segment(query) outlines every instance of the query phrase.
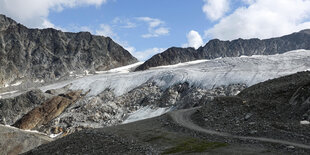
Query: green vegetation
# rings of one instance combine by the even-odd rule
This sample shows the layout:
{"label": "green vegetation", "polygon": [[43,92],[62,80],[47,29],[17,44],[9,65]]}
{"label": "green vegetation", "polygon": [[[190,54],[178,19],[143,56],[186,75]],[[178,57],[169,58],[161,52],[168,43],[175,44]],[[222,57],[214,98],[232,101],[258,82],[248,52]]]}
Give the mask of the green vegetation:
{"label": "green vegetation", "polygon": [[213,149],[221,147],[224,147],[228,145],[229,144],[217,142],[208,142],[197,139],[195,139],[191,138],[191,139],[184,140],[179,142],[176,146],[165,150],[163,153],[164,154],[182,153],[195,153],[202,152]]}

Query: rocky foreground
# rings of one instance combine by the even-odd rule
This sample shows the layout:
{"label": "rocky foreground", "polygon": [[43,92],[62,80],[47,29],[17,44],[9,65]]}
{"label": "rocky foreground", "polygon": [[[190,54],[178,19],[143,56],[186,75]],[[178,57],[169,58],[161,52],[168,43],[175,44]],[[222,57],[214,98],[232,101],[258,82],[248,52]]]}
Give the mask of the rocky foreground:
{"label": "rocky foreground", "polygon": [[25,152],[29,151],[29,150],[38,146],[53,141],[51,140],[54,140],[46,135],[40,133],[27,131],[21,130],[17,128],[14,128],[6,126],[0,125],[0,151],[1,149],[0,154],[7,155],[16,155]]}
{"label": "rocky foreground", "polygon": [[238,95],[234,97],[219,97],[203,106],[185,110],[175,111],[159,117],[117,126],[98,129],[90,129],[77,132],[47,144],[42,145],[24,154],[61,154],[65,153],[70,154],[145,154],[182,154],[187,153],[210,154],[289,154],[310,154],[309,126],[306,122],[310,121],[309,115],[310,101],[309,103],[310,77],[310,72],[301,72],[299,73],[260,83],[244,90]]}

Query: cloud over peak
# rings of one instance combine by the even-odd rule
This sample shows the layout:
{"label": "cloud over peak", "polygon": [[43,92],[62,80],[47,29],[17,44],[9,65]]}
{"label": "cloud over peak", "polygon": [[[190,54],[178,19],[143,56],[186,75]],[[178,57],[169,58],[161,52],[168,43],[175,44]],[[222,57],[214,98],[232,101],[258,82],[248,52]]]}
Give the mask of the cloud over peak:
{"label": "cloud over peak", "polygon": [[107,2],[107,0],[0,0],[0,13],[8,16],[13,18],[27,26],[33,27],[44,28],[54,26],[52,23],[48,21],[48,16],[51,10],[57,11],[61,11],[65,8],[71,8],[88,5],[92,5],[99,6],[102,4]]}
{"label": "cloud over peak", "polygon": [[201,46],[203,45],[203,40],[199,33],[197,31],[191,30],[187,35],[187,37],[188,43],[184,44],[183,47],[195,47],[193,48],[197,49]]}

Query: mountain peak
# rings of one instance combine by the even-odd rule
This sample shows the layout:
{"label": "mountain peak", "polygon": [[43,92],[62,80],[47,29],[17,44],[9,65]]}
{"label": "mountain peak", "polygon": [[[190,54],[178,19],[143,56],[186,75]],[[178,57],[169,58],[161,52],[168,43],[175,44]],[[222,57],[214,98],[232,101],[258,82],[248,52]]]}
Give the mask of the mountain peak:
{"label": "mountain peak", "polygon": [[17,25],[17,22],[8,17],[7,17],[4,15],[0,14],[0,31],[7,29],[9,26],[13,25]]}

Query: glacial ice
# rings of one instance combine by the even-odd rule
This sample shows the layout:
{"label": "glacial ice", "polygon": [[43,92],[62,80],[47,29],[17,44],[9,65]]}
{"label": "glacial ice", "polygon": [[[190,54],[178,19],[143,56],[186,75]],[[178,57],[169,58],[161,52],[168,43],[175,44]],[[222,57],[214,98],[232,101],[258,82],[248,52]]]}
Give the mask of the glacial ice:
{"label": "glacial ice", "polygon": [[130,116],[121,123],[124,124],[134,122],[136,121],[145,119],[154,117],[159,116],[171,110],[170,108],[154,108],[150,106],[146,106],[146,107],[141,108],[133,113],[129,115]]}
{"label": "glacial ice", "polygon": [[62,87],[70,83],[72,83],[71,89],[82,89],[85,91],[91,90],[89,94],[90,96],[97,95],[109,87],[118,96],[128,92],[146,82],[154,82],[163,89],[175,84],[184,82],[188,82],[189,84],[207,89],[223,85],[243,83],[249,86],[266,80],[275,78],[286,75],[295,73],[299,71],[304,71],[310,68],[310,50],[296,50],[287,53],[275,55],[261,56],[228,57],[219,59],[209,60],[202,60],[169,66],[162,66],[150,69],[150,70],[135,72],[128,72],[130,67],[121,67],[125,70],[119,69],[112,69],[116,72],[110,72],[108,71],[100,74],[88,76],[73,80],[58,83],[42,87],[43,91]]}

